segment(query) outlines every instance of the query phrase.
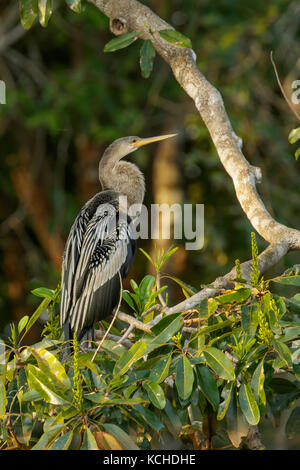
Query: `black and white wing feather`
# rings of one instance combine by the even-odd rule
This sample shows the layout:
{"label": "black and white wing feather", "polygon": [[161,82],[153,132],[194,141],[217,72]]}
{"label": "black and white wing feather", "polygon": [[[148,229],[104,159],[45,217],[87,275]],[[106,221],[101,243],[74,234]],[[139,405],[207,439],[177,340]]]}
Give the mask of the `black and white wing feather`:
{"label": "black and white wing feather", "polygon": [[61,326],[66,322],[72,303],[73,284],[74,282],[77,265],[80,256],[81,248],[85,232],[90,219],[90,213],[87,207],[84,206],[83,208],[76,218],[69,234],[63,256],[62,271],[61,289],[60,312],[60,320]]}
{"label": "black and white wing feather", "polygon": [[77,334],[79,338],[83,335],[85,331],[93,326],[94,322],[102,319],[110,315],[118,302],[120,293],[120,278],[126,277],[132,263],[135,252],[135,241],[133,237],[129,217],[118,213],[110,204],[101,204],[90,218],[83,213],[78,216],[73,226],[67,243],[63,265],[61,308],[61,324],[69,323],[71,330]]}

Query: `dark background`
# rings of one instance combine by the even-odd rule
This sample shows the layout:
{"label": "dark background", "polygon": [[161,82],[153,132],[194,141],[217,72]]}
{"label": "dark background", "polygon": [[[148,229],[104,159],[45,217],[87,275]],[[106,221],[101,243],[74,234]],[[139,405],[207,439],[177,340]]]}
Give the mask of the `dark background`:
{"label": "dark background", "polygon": [[[141,77],[139,62],[140,39],[126,49],[111,53],[103,53],[103,47],[112,38],[106,17],[88,3],[82,15],[75,14],[61,1],[57,0],[48,27],[43,29],[36,20],[30,31],[24,31],[19,21],[17,2],[0,1],[0,79],[6,81],[7,105],[0,105],[0,175],[1,207],[0,330],[6,336],[10,322],[32,312],[40,301],[29,292],[35,287],[44,286],[55,288],[60,280],[61,258],[65,241],[72,223],[81,206],[100,189],[98,178],[98,162],[102,152],[114,139],[128,135],[150,136],[178,131],[178,138],[141,149],[129,158],[145,172],[147,188],[145,203],[205,203],[205,244],[203,250],[186,252],[183,242],[167,267],[168,271],[197,288],[230,270],[236,258],[245,261],[251,257],[250,240],[251,227],[236,199],[232,182],[220,163],[207,131],[192,101],[177,84],[167,64],[157,57],[151,77],[146,80]],[[271,49],[287,96],[292,94],[291,83],[300,77],[299,36],[300,5],[298,1],[208,0],[148,0],[147,4],[158,14],[192,40],[199,68],[221,92],[235,132],[243,139],[244,152],[250,163],[263,169],[263,182],[258,189],[270,213],[280,222],[296,228],[300,226],[299,199],[299,166],[294,157],[296,147],[288,143],[288,134],[297,124],[278,87],[270,59]],[[139,282],[151,269],[142,253],[138,252],[130,276]],[[269,275],[277,273],[300,261],[299,253],[290,253]],[[182,298],[182,292],[174,287],[170,292],[170,305]],[[154,242],[143,240],[138,245],[152,253]],[[38,327],[27,341],[36,341],[40,333]],[[173,241],[159,241],[158,246],[166,249]],[[267,244],[257,236],[260,251]],[[275,446],[280,447],[280,437]]]}

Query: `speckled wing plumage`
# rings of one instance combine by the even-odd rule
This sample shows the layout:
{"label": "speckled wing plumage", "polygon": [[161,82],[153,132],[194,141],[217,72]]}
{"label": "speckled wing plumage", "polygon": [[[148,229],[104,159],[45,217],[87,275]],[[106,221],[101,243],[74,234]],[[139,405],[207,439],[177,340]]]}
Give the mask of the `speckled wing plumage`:
{"label": "speckled wing plumage", "polygon": [[119,213],[117,200],[118,194],[111,191],[105,191],[98,194],[86,204],[78,215],[71,229],[66,246],[63,261],[60,322],[65,328],[65,337],[68,329],[70,334],[75,331],[79,339],[85,337],[92,338],[91,334],[94,323],[110,315],[118,303],[120,292],[120,274],[122,278],[127,277],[135,252],[135,241],[132,234],[131,219],[127,215]]}

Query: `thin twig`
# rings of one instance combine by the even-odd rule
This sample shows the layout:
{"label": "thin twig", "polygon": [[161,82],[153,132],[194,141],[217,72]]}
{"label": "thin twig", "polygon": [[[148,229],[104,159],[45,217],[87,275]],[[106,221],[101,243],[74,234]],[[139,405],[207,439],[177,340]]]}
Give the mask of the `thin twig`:
{"label": "thin twig", "polygon": [[278,84],[282,94],[284,98],[290,109],[297,119],[300,121],[300,117],[296,111],[286,95],[286,94],[280,80],[276,65],[273,58],[273,51],[271,51],[270,56],[271,61],[273,66],[277,81]]}
{"label": "thin twig", "polygon": [[[107,340],[112,340],[110,341],[118,342],[120,338],[119,336],[111,334],[108,334],[106,337]],[[98,339],[102,339],[105,333],[99,330],[95,330],[95,338]],[[123,339],[123,346],[124,346],[129,349],[133,344],[129,339],[125,339],[124,341]]]}
{"label": "thin twig", "polygon": [[119,301],[112,320],[107,330],[99,344],[93,356],[91,361],[94,362],[95,359],[97,354],[102,346],[116,318],[117,318],[121,303],[122,299],[123,292],[122,279],[119,271],[118,271],[120,283],[120,294]]}
{"label": "thin twig", "polygon": [[117,345],[112,349],[116,348],[116,347],[124,342],[124,340],[126,340],[135,328],[135,326],[134,325],[130,325],[126,331],[125,332],[123,336],[118,340]]}
{"label": "thin twig", "polygon": [[117,318],[123,321],[124,321],[130,325],[132,325],[136,328],[144,331],[151,334],[151,327],[153,326],[151,322],[147,323],[147,324],[142,322],[138,320],[134,317],[123,312],[118,312]]}
{"label": "thin twig", "polygon": [[143,318],[148,314],[154,311],[156,311],[163,312],[164,308],[163,306],[159,304],[155,304],[155,305],[149,308],[149,309],[142,313],[141,318]]}
{"label": "thin twig", "polygon": [[[156,285],[158,291],[160,288],[160,274],[158,271],[156,274]],[[166,302],[163,296],[162,297],[162,293],[158,294],[158,297],[163,307],[167,306],[166,305]]]}
{"label": "thin twig", "polygon": [[198,330],[198,328],[188,327],[183,327],[183,332],[192,333],[196,333]]}

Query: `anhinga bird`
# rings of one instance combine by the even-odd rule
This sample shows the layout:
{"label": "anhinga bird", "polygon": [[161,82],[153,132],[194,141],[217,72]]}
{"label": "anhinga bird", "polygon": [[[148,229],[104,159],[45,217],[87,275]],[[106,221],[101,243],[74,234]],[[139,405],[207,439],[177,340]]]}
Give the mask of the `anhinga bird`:
{"label": "anhinga bird", "polygon": [[93,340],[93,324],[107,317],[111,314],[118,303],[120,295],[120,281],[128,275],[134,256],[136,248],[136,241],[132,235],[131,218],[119,201],[120,196],[127,198],[127,208],[136,203],[141,205],[144,199],[145,187],[143,174],[134,164],[120,160],[127,155],[142,146],[171,137],[177,134],[172,134],[143,139],[135,136],[121,138],[113,142],[105,151],[99,164],[99,177],[103,191],[98,193],[84,205],[75,220],[68,237],[63,257],[61,291],[60,314],[60,323],[63,328],[66,341],[72,338],[74,331],[81,342]]}

